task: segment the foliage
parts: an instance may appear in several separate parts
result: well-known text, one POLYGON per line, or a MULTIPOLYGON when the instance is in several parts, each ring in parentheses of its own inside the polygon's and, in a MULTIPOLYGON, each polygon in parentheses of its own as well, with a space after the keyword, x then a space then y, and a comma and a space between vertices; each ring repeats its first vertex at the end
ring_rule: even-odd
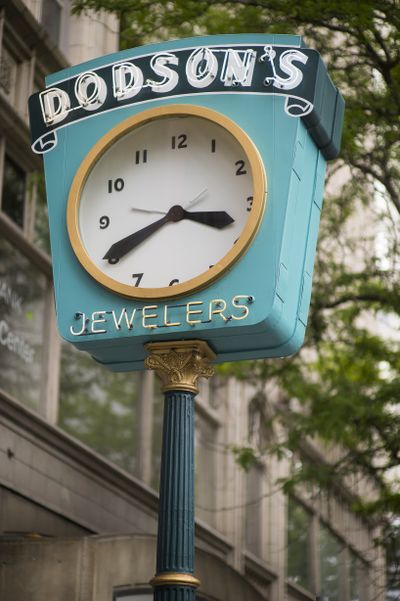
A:
MULTIPOLYGON (((286 484, 290 487, 305 479, 317 480, 320 485, 329 486, 334 479, 360 473, 373 477, 377 483, 378 494, 371 504, 359 499, 356 509, 375 516, 399 514, 400 494, 395 472, 400 456, 398 399, 400 395, 400 349, 399 340, 400 306, 399 257, 400 171, 400 6, 397 0, 324 0, 318 3, 311 0, 176 0, 74 0, 74 10, 78 13, 88 9, 114 11, 121 17, 121 45, 125 47, 182 36, 223 33, 257 32, 302 34, 308 45, 320 51, 336 84, 346 98, 346 111, 341 158, 330 167, 317 256, 312 303, 306 342, 302 352, 293 358, 223 366, 222 372, 251 381, 264 396, 264 406, 273 401, 265 395, 266 384, 277 383, 281 392, 274 402, 274 417, 267 411, 269 426, 278 419, 287 426, 287 437, 278 443, 270 438, 263 449, 255 449, 254 453, 273 450, 279 454, 299 451, 306 439, 318 437, 327 445, 341 444, 343 455, 334 465, 319 469, 305 461, 286 484)), ((236 449, 237 457, 248 467, 251 463, 251 448, 236 449)))
POLYGON ((73 11, 78 14, 88 9, 103 10, 116 13, 121 18, 121 47, 132 47, 148 42, 204 33, 211 34, 221 33, 258 32, 303 34, 309 45, 320 51, 328 65, 330 74, 346 97, 348 110, 344 133, 343 158, 363 180, 380 182, 398 212, 400 212, 400 177, 398 160, 400 149, 399 107, 400 101, 400 52, 399 37, 400 9, 397 0, 364 0, 356 3, 352 0, 327 0, 317 3, 311 0, 301 0, 295 3, 289 0, 161 0, 154 2, 150 0, 73 0, 73 11))

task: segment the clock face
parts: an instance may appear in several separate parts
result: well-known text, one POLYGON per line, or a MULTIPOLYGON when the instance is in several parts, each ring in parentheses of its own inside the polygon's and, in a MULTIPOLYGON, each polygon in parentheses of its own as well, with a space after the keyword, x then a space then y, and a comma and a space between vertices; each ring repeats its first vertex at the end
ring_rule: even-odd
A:
POLYGON ((247 248, 255 234, 263 213, 265 200, 265 181, 264 170, 256 148, 240 128, 218 113, 205 108, 185 106, 169 106, 150 110, 127 120, 109 132, 92 150, 79 169, 72 186, 68 202, 67 221, 71 243, 78 258, 87 271, 101 283, 116 292, 136 298, 165 298, 177 296, 205 286, 223 273, 247 248))

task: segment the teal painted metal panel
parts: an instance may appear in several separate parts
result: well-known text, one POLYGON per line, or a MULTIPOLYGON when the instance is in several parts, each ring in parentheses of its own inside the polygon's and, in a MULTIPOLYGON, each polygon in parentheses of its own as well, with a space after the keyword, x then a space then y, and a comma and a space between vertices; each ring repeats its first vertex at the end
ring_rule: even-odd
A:
MULTIPOLYGON (((323 154, 328 148, 328 156, 337 150, 341 127, 339 121, 341 106, 337 90, 332 86, 322 63, 318 62, 317 79, 321 87, 314 92, 317 110, 302 118, 287 113, 287 95, 254 93, 249 88, 233 92, 188 93, 129 104, 88 116, 57 129, 57 144, 44 156, 48 201, 58 326, 62 336, 77 347, 92 354, 96 360, 115 370, 143 369, 144 344, 151 341, 199 338, 208 341, 220 361, 283 356, 296 352, 302 344, 306 325, 326 162, 323 154), (70 186, 80 164, 94 144, 112 128, 128 117, 154 106, 165 106, 194 104, 218 111, 239 125, 253 141, 262 157, 268 180, 267 206, 263 220, 251 247, 230 270, 203 290, 173 300, 144 302, 125 298, 103 287, 87 274, 76 258, 68 238, 65 213, 70 186), (188 323, 194 314, 199 323, 188 323)), ((176 41, 125 51, 65 70, 48 78, 49 88, 84 72, 142 55, 198 47, 214 47, 226 44, 259 44, 261 48, 270 46, 304 48, 301 38, 294 36, 243 35, 239 36, 215 36, 176 41)))

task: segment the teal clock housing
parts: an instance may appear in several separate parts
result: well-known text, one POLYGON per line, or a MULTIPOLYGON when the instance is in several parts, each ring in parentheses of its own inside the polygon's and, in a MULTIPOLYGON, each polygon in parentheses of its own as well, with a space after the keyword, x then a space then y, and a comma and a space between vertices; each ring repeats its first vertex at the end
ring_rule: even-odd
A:
POLYGON ((146 342, 200 338, 207 341, 216 354, 218 362, 285 356, 296 352, 303 342, 310 302, 313 269, 323 195, 326 161, 336 157, 339 151, 344 105, 342 97, 331 81, 317 52, 306 48, 299 36, 246 34, 194 38, 141 47, 96 59, 49 76, 46 81, 47 89, 30 98, 30 113, 34 152, 44 153, 58 328, 62 337, 115 371, 143 369, 146 342), (267 177, 266 206, 257 232, 247 250, 218 277, 200 289, 177 297, 136 299, 114 291, 102 285, 83 268, 72 247, 67 228, 66 213, 71 187, 82 162, 94 146, 111 130, 127 119, 155 107, 173 106, 201 106, 224 116, 241 128, 257 148, 267 177))

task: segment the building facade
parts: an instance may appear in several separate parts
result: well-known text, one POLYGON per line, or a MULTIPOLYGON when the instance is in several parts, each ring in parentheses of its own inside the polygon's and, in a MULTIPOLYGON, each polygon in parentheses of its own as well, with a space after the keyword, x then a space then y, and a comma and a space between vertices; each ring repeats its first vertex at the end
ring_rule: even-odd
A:
MULTIPOLYGON (((69 0, 0 0, 0 557, 0 598, 16 601, 54 599, 145 601, 152 598, 148 582, 154 573, 162 417, 162 396, 152 373, 114 374, 95 364, 93 360, 61 342, 56 332, 46 208, 41 159, 31 151, 26 102, 31 93, 44 87, 44 75, 118 49, 118 21, 111 15, 71 16, 69 0)), ((232 446, 248 445, 263 433, 254 391, 246 383, 218 378, 203 383, 196 404, 196 574, 202 581, 198 599, 259 601, 314 600, 317 595, 330 601, 378 601, 384 598, 383 553, 374 542, 380 530, 372 524, 364 523, 350 512, 351 494, 342 490, 328 496, 310 489, 288 499, 278 484, 294 460, 262 459, 247 472, 237 466, 232 446)), ((321 450, 311 447, 303 451, 314 461, 323 461, 321 450)))

